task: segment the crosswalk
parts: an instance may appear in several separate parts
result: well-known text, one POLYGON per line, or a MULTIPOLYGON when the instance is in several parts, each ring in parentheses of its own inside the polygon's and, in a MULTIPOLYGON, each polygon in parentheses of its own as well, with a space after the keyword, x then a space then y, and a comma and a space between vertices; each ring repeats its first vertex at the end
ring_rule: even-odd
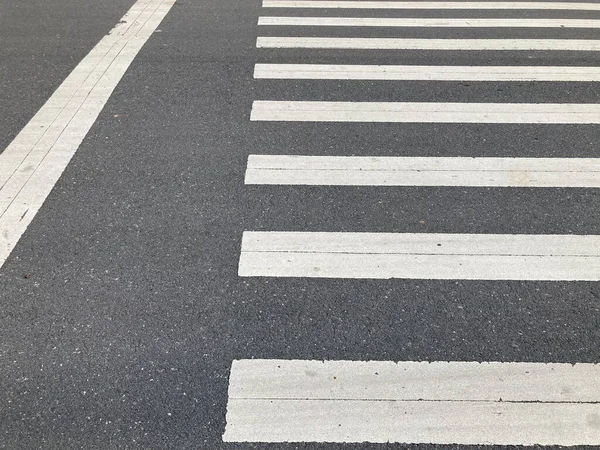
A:
MULTIPOLYGON (((222 439, 228 442, 307 442, 340 443, 383 442, 482 445, 600 445, 600 372, 597 364, 553 364, 514 362, 434 362, 237 360, 232 364, 226 429, 222 439)), ((560 38, 435 38, 422 36, 437 28, 542 29, 549 35, 555 30, 594 30, 600 25, 599 18, 556 18, 557 12, 600 11, 599 2, 479 2, 280 0, 264 0, 256 48, 285 50, 284 55, 293 55, 293 50, 320 49, 319 62, 290 60, 258 62, 253 70, 256 80, 304 80, 465 82, 469 81, 591 83, 600 81, 600 68, 591 63, 600 49, 600 39, 560 38), (385 51, 489 52, 491 61, 499 52, 585 53, 587 65, 411 65, 399 57, 396 64, 346 64, 343 54, 366 50, 385 51), (377 17, 368 10, 381 13, 394 10, 489 11, 492 18, 377 17), (419 37, 373 37, 371 29, 419 30, 419 37), (554 12, 553 17, 504 18, 500 10, 554 12), (318 36, 302 34, 303 27, 319 28, 318 36), (352 36, 339 36, 333 30, 352 29, 352 36), (335 63, 324 62, 328 51, 336 55, 335 63)), ((244 231, 238 269, 241 277, 376 279, 561 281, 600 281, 600 235, 561 234, 400 233, 329 231, 244 231)), ((302 155, 252 153, 247 162, 244 184, 260 186, 327 186, 432 187, 552 189, 557 188, 600 188, 600 158, 518 157, 462 157, 384 156, 366 147, 361 155, 328 156, 315 149, 302 155)), ((476 101, 353 101, 347 98, 324 101, 306 98, 254 99, 249 119, 255 123, 366 124, 460 124, 547 126, 595 126, 600 124, 600 103, 570 102, 556 90, 553 102, 540 103, 476 101)))

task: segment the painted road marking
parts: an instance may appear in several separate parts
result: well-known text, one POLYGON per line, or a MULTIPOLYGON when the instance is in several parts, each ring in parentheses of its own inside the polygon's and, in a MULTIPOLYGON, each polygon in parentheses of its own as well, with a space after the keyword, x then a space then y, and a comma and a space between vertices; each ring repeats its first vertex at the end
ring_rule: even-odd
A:
POLYGON ((292 185, 401 186, 477 186, 500 187, 561 187, 600 188, 600 158, 507 158, 431 157, 391 157, 260 155, 249 155, 245 179, 245 184, 292 185))
POLYGON ((336 49, 379 49, 416 50, 482 50, 491 51, 495 50, 518 51, 600 51, 600 40, 558 39, 424 39, 402 38, 371 38, 329 37, 269 37, 259 36, 257 40, 257 48, 313 48, 336 49))
POLYGON ((138 0, 110 33, 103 38, 79 64, 0 156, 0 266, 4 264, 8 256, 43 203, 95 121, 112 92, 139 51, 169 11, 176 0, 138 0))
POLYGON ((600 81, 600 67, 554 66, 416 66, 410 65, 337 65, 315 64, 255 64, 254 77, 260 79, 327 79, 350 80, 425 80, 448 81, 556 81, 583 82, 600 81))
POLYGON ((600 364, 574 364, 507 362, 418 362, 261 360, 234 360, 231 370, 226 425, 223 441, 230 442, 344 442, 461 444, 466 445, 600 445, 600 364))
POLYGON ((254 101, 250 120, 257 121, 297 121, 320 122, 394 122, 417 123, 502 123, 525 124, 600 124, 600 104, 542 103, 538 104, 520 103, 460 103, 414 102, 410 103, 400 102, 322 102, 300 101, 254 101))
POLYGON ((319 17, 285 17, 263 16, 258 19, 258 26, 329 26, 352 27, 518 27, 569 28, 600 28, 600 20, 574 19, 513 19, 507 18, 491 19, 469 18, 383 18, 319 17))
POLYGON ((570 235, 433 234, 391 233, 286 232, 264 232, 246 231, 243 235, 238 275, 245 277, 262 276, 283 277, 342 278, 388 279, 392 278, 419 279, 521 280, 563 280, 600 281, 600 236, 570 235))
POLYGON ((308 0, 301 1, 283 0, 263 0, 262 6, 266 8, 317 8, 370 9, 432 9, 436 10, 445 9, 472 10, 567 10, 600 11, 600 3, 568 2, 467 2, 403 1, 318 1, 308 0))

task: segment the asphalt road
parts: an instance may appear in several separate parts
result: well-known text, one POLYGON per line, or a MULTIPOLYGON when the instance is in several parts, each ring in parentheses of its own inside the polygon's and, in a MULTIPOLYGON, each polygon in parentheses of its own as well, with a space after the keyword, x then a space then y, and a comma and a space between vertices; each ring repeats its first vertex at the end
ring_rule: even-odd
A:
POLYGON ((48 2, 39 0, 20 0, 16 2, 4 1, 0 4, 0 41, 2 45, 0 64, 0 109, 2 116, 0 123, 0 153, 1 153, 81 60, 118 21, 134 2, 134 0, 104 0, 100 2, 89 0, 65 0, 48 2))
MULTIPOLYGON (((599 125, 250 122, 250 111, 254 100, 539 103, 600 103, 599 83, 292 80, 253 80, 254 63, 269 63, 599 66, 598 52, 255 49, 256 36, 288 36, 600 39, 599 29, 463 29, 288 27, 256 27, 258 15, 292 15, 288 10, 261 10, 260 1, 179 0, 133 62, 43 206, 0 271, 0 449, 342 449, 459 448, 455 446, 380 444, 223 444, 229 373, 233 359, 288 359, 407 361, 467 361, 600 363, 600 283, 572 281, 394 280, 240 277, 237 273, 243 231, 397 232, 402 233, 600 234, 600 190, 587 188, 356 187, 338 186, 244 186, 248 154, 403 156, 598 157, 599 125)), ((0 0, 0 151, 4 149, 88 51, 117 23, 134 1, 0 0)), ((600 18, 600 12, 570 11, 411 11, 364 10, 360 17, 459 17, 600 18)), ((357 10, 321 10, 319 16, 358 16, 357 10)), ((294 15, 318 15, 313 11, 298 9, 294 15)))

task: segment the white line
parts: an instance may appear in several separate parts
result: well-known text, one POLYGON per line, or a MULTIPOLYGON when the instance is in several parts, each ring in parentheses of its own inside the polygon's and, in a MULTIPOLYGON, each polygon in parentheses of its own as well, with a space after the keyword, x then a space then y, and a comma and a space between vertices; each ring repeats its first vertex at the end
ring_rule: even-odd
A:
POLYGON ((600 11, 600 3, 550 2, 452 2, 408 1, 316 1, 306 0, 302 1, 284 0, 263 0, 263 7, 268 8, 332 8, 355 9, 427 9, 442 10, 446 9, 469 10, 495 10, 499 9, 506 10, 569 10, 592 11, 600 11))
POLYGON ((416 123, 503 123, 526 124, 600 124, 600 104, 559 104, 543 103, 539 104, 519 103, 437 103, 433 102, 417 103, 383 102, 323 102, 289 101, 254 101, 250 120, 257 121, 297 121, 320 122, 393 122, 416 123))
POLYGON ((470 186, 507 187, 561 187, 600 188, 600 158, 478 158, 456 157, 359 157, 272 155, 249 155, 245 179, 245 184, 294 185, 393 186, 470 186))
POLYGON ((535 51, 600 51, 600 40, 554 39, 424 39, 402 38, 351 38, 345 37, 341 38, 323 37, 262 37, 257 37, 257 48, 313 48, 336 49, 375 49, 422 50, 475 50, 535 51))
POLYGON ((258 19, 258 26, 329 26, 352 27, 518 27, 541 28, 600 28, 600 20, 574 19, 494 19, 460 18, 456 19, 440 18, 377 18, 323 17, 285 17, 263 16, 258 19))
POLYGON ((2 266, 57 181, 98 116, 112 92, 139 51, 169 11, 176 0, 138 0, 110 33, 101 40, 79 64, 0 156, 0 266, 2 266))
POLYGON ((351 80, 423 80, 456 81, 556 81, 581 82, 600 81, 600 67, 548 66, 427 66, 405 65, 347 65, 291 64, 255 64, 254 77, 264 79, 328 79, 351 80))
POLYGON ((257 399, 273 398, 302 399, 388 400, 413 401, 421 399, 432 401, 484 401, 531 402, 600 402, 600 364, 553 364, 518 362, 507 363, 495 362, 442 362, 332 361, 279 360, 235 360, 231 370, 229 393, 230 398, 257 399))
POLYGON ((418 443, 480 445, 600 445, 600 365, 588 364, 469 362, 304 361, 299 360, 239 360, 232 363, 224 442, 329 442, 418 443))
POLYGON ((375 233, 283 232, 247 232, 243 236, 239 268, 239 276, 302 277, 320 278, 427 279, 513 280, 565 280, 600 281, 600 236, 562 235, 427 234, 375 233))

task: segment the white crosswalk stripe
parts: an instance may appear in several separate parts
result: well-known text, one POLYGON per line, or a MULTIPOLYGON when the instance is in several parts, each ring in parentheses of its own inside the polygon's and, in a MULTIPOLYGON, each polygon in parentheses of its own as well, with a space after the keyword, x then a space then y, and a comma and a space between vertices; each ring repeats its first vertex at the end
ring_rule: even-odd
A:
POLYGON ((258 360, 239 360, 233 362, 230 379, 225 441, 242 442, 377 442, 482 445, 596 445, 600 439, 600 431, 597 420, 600 415, 600 364, 562 364, 479 362, 425 362, 258 360))
POLYGON ((501 187, 577 187, 600 188, 600 158, 476 158, 450 157, 345 157, 277 155, 249 155, 245 179, 246 184, 297 185, 384 186, 478 186, 501 187))
POLYGON ((258 26, 321 26, 344 27, 468 27, 512 27, 549 28, 600 28, 600 20, 574 19, 469 19, 409 18, 386 18, 334 17, 290 17, 260 16, 258 22, 258 26))
POLYGON ((600 236, 552 235, 436 234, 303 232, 244 232, 239 267, 239 276, 303 277, 314 278, 360 278, 383 279, 397 278, 430 279, 501 280, 600 281, 600 236))
POLYGON ((558 39, 429 39, 395 38, 309 37, 282 37, 258 36, 257 41, 257 48, 289 48, 322 49, 354 49, 387 50, 465 50, 488 51, 600 51, 600 40, 558 39))
POLYGON ((541 66, 427 66, 417 65, 338 65, 316 64, 255 64, 254 77, 258 79, 290 79, 357 80, 456 81, 530 81, 595 82, 600 81, 600 67, 561 66, 557 67, 541 66))
POLYGON ((459 10, 561 10, 584 11, 600 11, 600 4, 591 2, 554 2, 550 1, 536 2, 519 1, 515 2, 496 2, 492 1, 478 2, 461 1, 457 2, 429 1, 396 1, 386 0, 382 1, 354 0, 324 0, 263 0, 262 6, 266 8, 321 8, 362 9, 396 9, 459 10))
POLYGON ((321 102, 299 101, 254 101, 250 120, 257 121, 299 121, 322 122, 402 122, 441 123, 513 123, 536 124, 600 124, 600 104, 559 104, 541 103, 537 104, 519 103, 440 103, 430 102, 422 103, 416 102, 408 103, 386 102, 321 102))

